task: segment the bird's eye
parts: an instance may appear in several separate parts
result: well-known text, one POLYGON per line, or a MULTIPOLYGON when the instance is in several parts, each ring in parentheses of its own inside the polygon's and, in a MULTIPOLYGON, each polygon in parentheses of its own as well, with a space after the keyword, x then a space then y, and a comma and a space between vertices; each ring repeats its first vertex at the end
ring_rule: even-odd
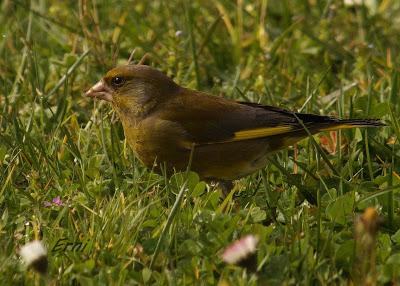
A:
POLYGON ((122 77, 118 76, 114 77, 111 80, 111 84, 116 87, 118 87, 122 85, 125 81, 126 80, 122 77))

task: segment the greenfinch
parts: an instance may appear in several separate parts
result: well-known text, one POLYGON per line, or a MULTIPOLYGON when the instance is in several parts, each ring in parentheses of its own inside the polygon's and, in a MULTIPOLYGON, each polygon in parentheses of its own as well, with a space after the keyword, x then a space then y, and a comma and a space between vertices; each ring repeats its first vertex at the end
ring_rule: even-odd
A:
POLYGON ((202 179, 209 181, 230 182, 250 174, 262 168, 267 164, 268 154, 289 146, 308 136, 323 131, 359 127, 380 126, 384 125, 377 119, 341 119, 325 116, 292 112, 275 107, 248 102, 239 102, 182 87, 160 71, 149 66, 128 64, 111 69, 102 79, 86 92, 87 96, 108 101, 112 104, 122 123, 126 139, 141 162, 146 166, 161 172, 165 170, 167 174, 185 170, 189 167, 193 171, 197 172, 202 179))

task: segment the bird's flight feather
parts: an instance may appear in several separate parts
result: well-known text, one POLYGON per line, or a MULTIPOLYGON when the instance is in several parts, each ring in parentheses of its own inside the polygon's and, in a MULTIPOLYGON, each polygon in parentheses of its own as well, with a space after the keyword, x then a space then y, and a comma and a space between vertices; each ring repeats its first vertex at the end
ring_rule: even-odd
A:
POLYGON ((336 118, 311 114, 296 113, 275 107, 253 103, 237 102, 227 100, 221 97, 210 96, 200 92, 195 92, 182 89, 179 95, 170 100, 165 103, 166 107, 158 109, 162 113, 157 115, 164 119, 176 123, 183 128, 187 135, 187 145, 192 145, 217 144, 247 140, 262 138, 278 135, 285 137, 285 133, 295 137, 306 137, 308 133, 304 129, 303 124, 312 134, 320 131, 368 126, 378 126, 382 124, 378 121, 373 119, 363 120, 364 119, 347 120, 341 120, 336 118), (207 114, 204 114, 204 110, 207 110, 207 114), (207 100, 203 99, 207 96, 207 100))

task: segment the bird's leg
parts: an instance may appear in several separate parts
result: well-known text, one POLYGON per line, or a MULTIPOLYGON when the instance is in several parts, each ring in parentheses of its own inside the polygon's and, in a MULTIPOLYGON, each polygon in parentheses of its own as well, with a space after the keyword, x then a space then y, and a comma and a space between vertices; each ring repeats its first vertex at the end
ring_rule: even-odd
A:
POLYGON ((222 180, 218 181, 218 186, 221 188, 222 192, 224 198, 226 198, 230 192, 233 188, 234 185, 232 181, 228 180, 222 180))

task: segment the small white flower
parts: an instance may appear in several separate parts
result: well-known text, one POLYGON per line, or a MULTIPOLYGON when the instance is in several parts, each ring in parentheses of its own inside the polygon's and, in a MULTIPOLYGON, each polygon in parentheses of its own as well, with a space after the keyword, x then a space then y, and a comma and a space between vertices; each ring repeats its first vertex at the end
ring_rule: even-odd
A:
POLYGON ((18 251, 22 259, 28 267, 30 267, 34 268, 37 272, 42 273, 42 274, 47 272, 47 268, 48 264, 47 259, 47 250, 41 241, 37 240, 35 240, 28 243, 21 247, 22 248, 18 251))
POLYGON ((363 2, 363 0, 344 0, 344 5, 346 6, 361 5, 363 2))
POLYGON ((227 247, 223 253, 222 256, 223 261, 230 264, 235 264, 252 254, 256 251, 256 247, 258 243, 259 239, 257 236, 252 235, 248 235, 236 241, 227 247))
POLYGON ((364 5, 368 9, 370 13, 374 14, 377 12, 378 4, 376 0, 343 0, 344 6, 351 7, 359 6, 364 5))
POLYGON ((181 30, 177 30, 175 33, 176 38, 177 37, 180 37, 183 33, 181 30))

